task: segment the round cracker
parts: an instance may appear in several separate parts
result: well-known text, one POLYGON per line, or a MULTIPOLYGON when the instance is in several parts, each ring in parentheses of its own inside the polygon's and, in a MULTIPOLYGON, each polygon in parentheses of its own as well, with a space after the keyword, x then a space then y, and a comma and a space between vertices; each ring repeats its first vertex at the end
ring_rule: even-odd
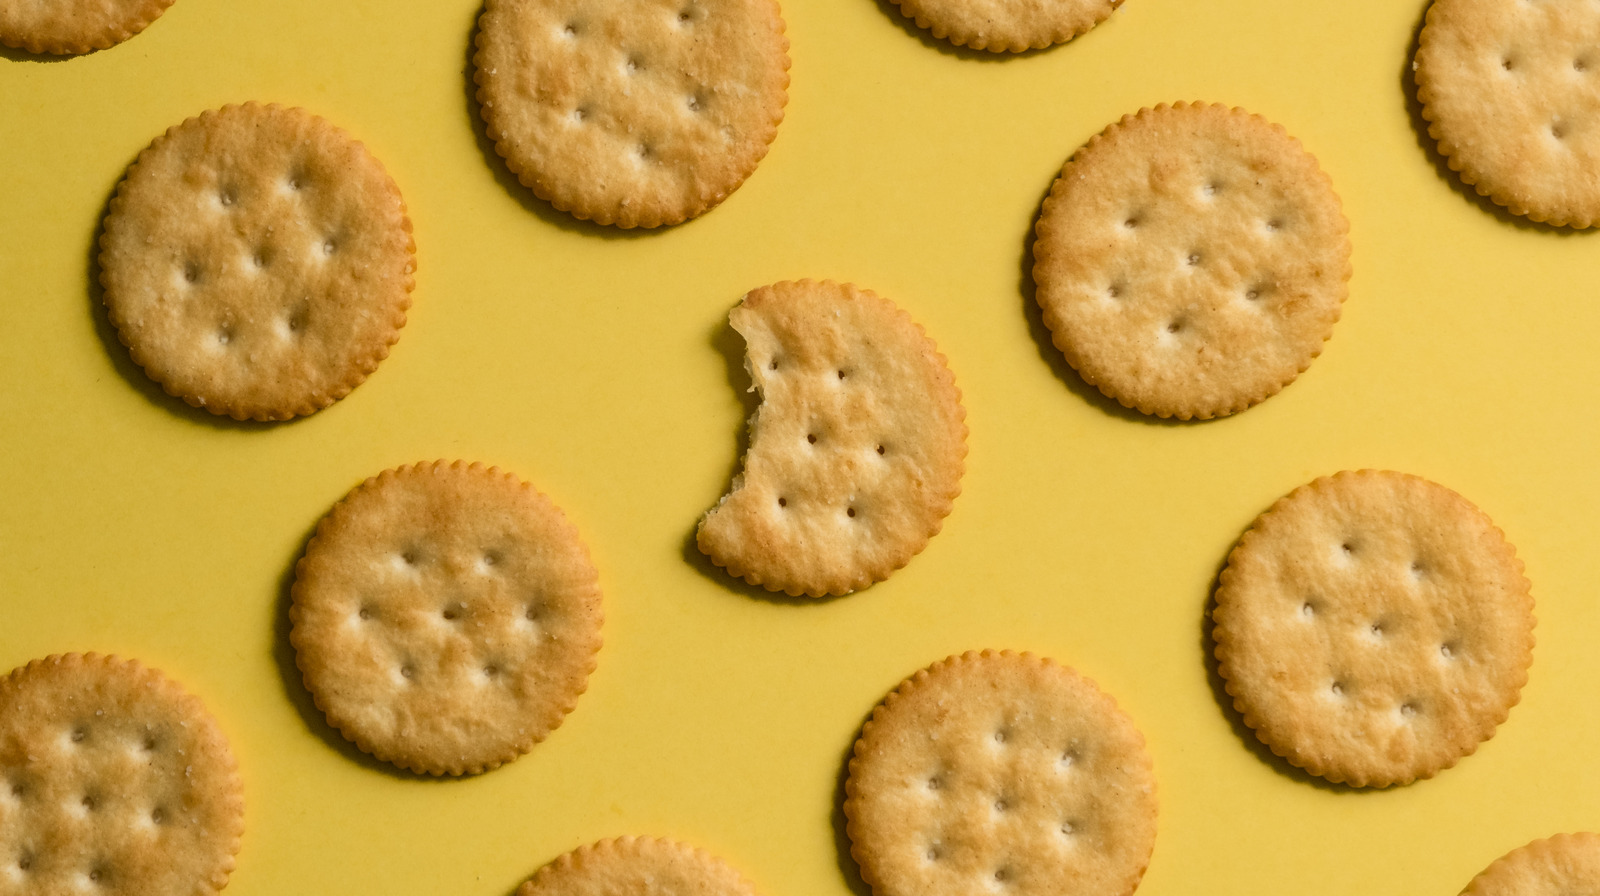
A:
POLYGON ((1157 806, 1154 774, 1142 735, 1109 696, 1075 671, 1034 655, 987 651, 948 658, 914 675, 889 694, 864 727, 851 760, 844 807, 851 852, 876 896, 960 896, 999 889, 1015 896, 1128 896, 1137 888, 1155 846, 1157 806))
POLYGON ((1559 835, 1533 842, 1514 850, 1497 860, 1472 880, 1463 892, 1463 896, 1563 896, 1600 892, 1600 835, 1585 832, 1559 835))
POLYGON ((1122 4, 1123 0, 892 0, 903 14, 934 35, 955 45, 998 53, 1040 49, 1068 41, 1090 30, 1107 18, 1122 4))
POLYGON ((918 324, 889 300, 850 284, 807 280, 780 283, 750 291, 730 314, 730 325, 746 339, 746 365, 763 402, 750 425, 750 446, 732 489, 701 521, 696 535, 699 548, 729 573, 771 590, 816 597, 849 593, 885 579, 923 549, 952 509, 964 468, 966 428, 960 394, 943 356, 918 324))
POLYGON ((173 0, 52 0, 46 3, 35 0, 0 0, 0 44, 38 54, 73 55, 108 48, 128 39, 146 28, 172 4, 173 0))
POLYGON ((1213 616, 1218 670, 1244 721, 1272 751, 1314 775, 1360 787, 1409 783, 1452 766, 1495 732, 1517 702, 1532 658, 1534 621, 1530 587, 1514 549, 1488 516, 1457 493, 1417 476, 1366 469, 1319 479, 1288 494, 1259 517, 1234 548, 1221 575, 1213 616))
POLYGON ((601 641, 602 608, 597 575, 576 529, 546 496, 499 468, 440 461, 384 471, 356 488, 322 520, 297 567, 291 606, 291 639, 305 684, 330 723, 365 752, 412 771, 431 775, 479 773, 516 759, 560 725, 586 687, 601 641))
POLYGON ((1266 399, 1294 380, 1321 351, 1340 315, 1350 273, 1348 227, 1330 180, 1309 153, 1279 126, 1236 107, 1182 103, 1144 109, 1107 128, 1068 160, 1044 204, 1034 243, 1036 295, 1054 343, 1084 380, 1127 407, 1161 417, 1206 419, 1235 413, 1266 399))
POLYGON ((518 889, 516 896, 617 896, 621 894, 648 894, 652 896, 756 896, 754 888, 731 867, 703 850, 667 839, 624 837, 586 845, 561 856, 539 870, 518 889))
POLYGON ((595 0, 488 0, 480 23, 474 60, 477 97, 490 139, 511 170, 542 199, 580 219, 626 228, 676 224, 701 214, 720 203, 744 182, 767 152, 784 114, 789 64, 784 24, 774 0, 638 0, 624 4, 595 0))
POLYGON ((232 870, 243 828, 243 801, 236 766, 220 729, 198 700, 156 671, 131 660, 92 654, 55 655, 16 669, 0 681, 0 894, 48 894, 89 891, 126 896, 207 896, 223 889, 232 870))
POLYGON ((1516 0, 1436 0, 1428 10, 1414 65, 1419 98, 1429 134, 1452 169, 1476 191, 1512 213, 1552 225, 1588 228, 1600 220, 1600 9, 1591 4, 1516 0))
POLYGON ((136 363, 168 392, 199 408, 240 419, 280 420, 316 412, 351 392, 385 359, 405 323, 415 265, 411 226, 398 190, 379 162, 359 143, 329 123, 301 109, 250 103, 204 113, 172 128, 140 154, 112 200, 100 246, 101 279, 110 320, 136 363))

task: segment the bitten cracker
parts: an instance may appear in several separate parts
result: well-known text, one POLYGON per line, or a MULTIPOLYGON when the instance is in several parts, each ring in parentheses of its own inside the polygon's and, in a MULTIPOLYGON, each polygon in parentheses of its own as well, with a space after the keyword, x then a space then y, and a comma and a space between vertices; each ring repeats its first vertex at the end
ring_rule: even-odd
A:
POLYGON ((746 366, 763 403, 750 423, 750 447, 729 494, 701 520, 696 540, 701 550, 731 574, 771 590, 816 597, 849 593, 884 579, 915 556, 940 529, 959 491, 966 450, 964 413, 954 379, 932 341, 908 315, 886 299, 851 284, 805 281, 780 283, 750 291, 730 315, 730 324, 747 342, 746 366))
POLYGON ((281 420, 323 409, 358 386, 385 359, 405 323, 415 265, 411 228, 398 190, 379 162, 354 140, 324 120, 299 109, 251 103, 204 113, 171 129, 142 152, 117 190, 101 238, 100 267, 110 321, 140 367, 169 393, 206 410, 240 419, 281 420))
POLYGON ((1321 351, 1339 317, 1350 273, 1348 227, 1329 179, 1294 138, 1260 116, 1218 105, 1178 103, 1128 115, 1091 140, 1067 162, 1043 206, 1034 247, 1037 299, 1055 345, 1084 380, 1127 407, 1161 417, 1208 419, 1237 412, 1268 398, 1295 379, 1321 351))
POLYGON ((1600 835, 1585 832, 1559 835, 1533 842, 1512 851, 1494 862, 1469 883, 1461 896, 1571 896, 1600 893, 1600 835))
POLYGON ((984 651, 948 658, 914 675, 889 694, 864 727, 851 760, 844 807, 853 857, 876 896, 969 896, 974 893, 1002 892, 1016 896, 1128 896, 1137 888, 1154 848, 1157 812, 1154 774, 1141 734, 1110 697, 1071 669, 1026 653, 984 651))
POLYGON ((1253 524, 1230 554, 1220 580, 1213 617, 1218 669, 1243 720, 1272 751, 1314 775, 1356 786, 1382 787, 1430 777, 1470 754, 1506 719, 1527 678, 1533 644, 1533 600, 1514 549, 1486 515, 1459 494, 1417 476, 1366 469, 1318 479, 1280 499, 1253 524))
POLYGON ((1428 10, 1414 65, 1418 94, 1431 138, 1461 180, 1511 213, 1554 225, 1588 228, 1600 220, 1600 71, 1600 8, 1590 3, 1513 0, 1436 0, 1428 10))
POLYGON ((0 681, 0 895, 17 896, 93 893, 121 896, 210 896, 226 886, 243 829, 241 785, 226 740, 201 703, 163 675, 134 661, 92 654, 55 655, 16 669, 0 681))
POLYGON ((1040 49, 1070 40, 1088 31, 1109 17, 1124 0, 893 0, 903 14, 938 38, 947 40, 956 45, 999 53, 1040 49))
POLYGON ((736 871, 707 852, 674 841, 654 838, 626 837, 586 845, 561 856, 539 870, 517 890, 517 896, 658 896, 757 896, 753 887, 736 871))
POLYGON ((740 186, 766 154, 784 114, 789 64, 784 26, 775 0, 557 0, 488 0, 480 23, 474 65, 481 113, 499 156, 536 195, 575 217, 626 228, 676 224, 710 210, 740 186))
POLYGON ((128 39, 146 28, 172 4, 172 0, 0 0, 0 44, 38 54, 71 55, 106 49, 128 39))
POLYGON ((298 565, 292 592, 291 639, 305 684, 329 722, 364 751, 409 770, 433 775, 479 773, 515 759, 559 726, 584 691, 601 642, 601 597, 595 570, 574 526, 547 497, 512 475, 494 468, 441 461, 388 470, 357 487, 323 519, 298 565))

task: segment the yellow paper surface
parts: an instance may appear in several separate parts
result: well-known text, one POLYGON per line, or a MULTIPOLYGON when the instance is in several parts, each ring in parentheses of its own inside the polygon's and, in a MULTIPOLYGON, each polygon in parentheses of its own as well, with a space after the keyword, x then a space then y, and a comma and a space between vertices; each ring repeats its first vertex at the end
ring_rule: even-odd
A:
POLYGON ((769 156, 740 191, 702 219, 663 232, 626 234, 574 223, 515 184, 482 138, 468 82, 475 0, 180 0, 145 33, 112 50, 57 62, 0 54, 0 669, 54 652, 93 650, 131 655, 166 670, 204 698, 232 740, 246 781, 247 830, 229 896, 324 892, 504 896, 541 864, 584 841, 630 833, 676 836, 721 854, 771 896, 863 893, 847 854, 838 807, 843 760, 866 713, 900 679, 943 655, 983 646, 1034 650, 1079 668, 1116 696, 1146 734, 1160 781, 1161 833, 1141 894, 1451 894, 1502 852, 1541 835, 1600 826, 1600 658, 1598 430, 1600 237, 1522 225, 1469 198, 1418 137, 1406 76, 1423 3, 1135 0, 1074 43, 1012 59, 951 51, 873 0, 787 0, 793 78, 786 119, 769 156), (1203 648, 1207 594, 1234 538, 1274 498, 1317 475, 1368 465, 1415 472, 1455 488, 1487 510, 1517 546, 1534 584, 1540 639, 1523 701, 1493 741, 1437 779, 1385 792, 1352 792, 1285 773, 1221 705, 1203 648), (1323 357, 1283 393, 1233 419, 1179 426, 1122 413, 1076 379, 1048 343, 1030 299, 1026 242, 1038 205, 1065 157, 1108 123, 1145 105, 1184 99, 1236 103, 1283 124, 1318 157, 1345 203, 1354 249, 1350 300, 1323 357), (165 396, 128 361, 89 286, 93 237, 110 193, 135 154, 164 129, 208 108, 251 99, 306 106, 363 139, 399 182, 414 222, 419 264, 411 320, 389 360, 345 401, 300 422, 267 426, 221 422, 165 396), (310 528, 347 489, 387 466, 442 457, 494 462, 533 480, 580 526, 602 574, 607 639, 588 693, 560 730, 514 765, 464 781, 420 780, 367 762, 325 726, 300 684, 286 640, 286 586, 310 528), (772 601, 728 580, 692 550, 692 528, 736 471, 747 383, 725 313, 753 285, 805 276, 856 281, 897 301, 928 329, 955 370, 971 428, 965 489, 941 536, 894 578, 855 596, 818 603, 772 601))

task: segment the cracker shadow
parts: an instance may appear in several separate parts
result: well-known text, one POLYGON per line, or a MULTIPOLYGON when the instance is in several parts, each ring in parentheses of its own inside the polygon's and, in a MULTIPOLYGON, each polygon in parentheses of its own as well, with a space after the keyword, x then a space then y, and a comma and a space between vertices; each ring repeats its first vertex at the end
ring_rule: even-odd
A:
POLYGON ((1050 330, 1044 323, 1042 309, 1037 300, 1037 289, 1033 274, 1035 262, 1034 247, 1037 224, 1043 212, 1043 204, 1048 198, 1055 179, 1054 174, 1037 203, 1023 242, 1020 264, 1018 286, 1024 316, 1039 356, 1073 395, 1106 415, 1147 425, 1177 427, 1204 424, 1205 420, 1184 420, 1147 415, 1122 405, 1085 381, 1070 365, 1061 351, 1055 347, 1050 330))
MULTIPOLYGON (((745 342, 724 318, 712 331, 708 343, 723 357, 726 379, 729 387, 740 399, 742 414, 736 434, 735 450, 726 479, 730 486, 721 493, 728 494, 732 483, 742 472, 744 460, 749 450, 749 421, 754 417, 760 404, 760 397, 751 387, 751 379, 745 367, 745 342)), ((699 549, 696 537, 697 523, 688 530, 681 552, 685 562, 704 577, 727 589, 749 598, 782 605, 809 606, 828 603, 851 594, 819 597, 791 596, 782 591, 772 591, 734 576, 718 566, 699 549)))
POLYGON ((1243 715, 1235 708, 1232 697, 1228 694, 1216 655, 1213 618, 1221 575, 1227 564, 1227 555, 1218 565, 1211 581, 1200 622, 1200 646, 1206 667, 1207 679, 1213 698, 1237 739, 1264 764, 1279 775, 1326 792, 1341 794, 1358 794, 1383 788, 1361 788, 1343 784, 1336 784, 1298 767, 1272 751, 1245 722, 1243 715))
POLYGON ((945 55, 969 61, 995 63, 1015 58, 1024 58, 1038 56, 1085 39, 1090 34, 1106 26, 1116 15, 1115 10, 1110 18, 1086 32, 1067 41, 1040 48, 1032 48, 1017 52, 1006 51, 995 52, 956 45, 948 40, 936 38, 930 30, 921 28, 912 17, 908 16, 891 0, 875 0, 878 10, 902 30, 919 41, 923 46, 945 55))
MULTIPOLYGON (((293 559, 280 579, 273 620, 274 634, 272 653, 284 694, 308 729, 334 751, 353 763, 401 781, 425 781, 435 777, 411 772, 375 758, 360 749, 329 724, 323 712, 317 708, 298 667, 294 648, 290 639, 292 592, 298 562, 315 533, 319 520, 303 533, 293 559)), ((448 780, 477 777, 473 775, 452 776, 437 776, 448 780)))
POLYGON ((836 853, 836 863, 843 879, 853 896, 874 896, 871 887, 863 880, 858 863, 853 858, 848 830, 848 821, 843 807, 847 796, 846 788, 855 746, 866 723, 871 717, 872 710, 862 719, 844 752, 837 777, 831 814, 836 853))
POLYGON ((548 225, 565 231, 608 240, 633 240, 676 229, 692 223, 694 218, 676 225, 665 225, 652 228, 639 227, 627 229, 580 219, 557 209, 549 203, 541 199, 512 172, 488 135, 477 93, 475 56, 482 6, 473 12, 473 21, 468 33, 462 75, 465 97, 464 106, 479 152, 498 185, 528 213, 548 225))
POLYGON ((225 431, 246 432, 259 431, 305 419, 299 416, 285 421, 237 420, 192 406, 180 398, 171 395, 134 362, 128 348, 123 344, 110 320, 105 306, 99 258, 99 248, 111 203, 121 182, 119 178, 102 205, 89 243, 86 264, 88 310, 97 336, 107 357, 120 377, 151 405, 193 423, 225 431))
POLYGON ((1512 213, 1462 180, 1459 174, 1450 168, 1447 159, 1439 150, 1437 142, 1428 134, 1429 123, 1424 116, 1412 65, 1420 45, 1420 38, 1432 0, 1423 4, 1422 11, 1413 30, 1401 68, 1400 88, 1404 97, 1413 134, 1419 149, 1434 168, 1438 176, 1454 191, 1503 224, 1525 231, 1574 236, 1588 232, 1587 230, 1538 222, 1512 213))
POLYGON ((30 62, 41 63, 57 63, 70 61, 81 56, 92 55, 98 51, 82 54, 57 54, 41 53, 35 54, 19 48, 0 46, 0 59, 22 63, 30 62))

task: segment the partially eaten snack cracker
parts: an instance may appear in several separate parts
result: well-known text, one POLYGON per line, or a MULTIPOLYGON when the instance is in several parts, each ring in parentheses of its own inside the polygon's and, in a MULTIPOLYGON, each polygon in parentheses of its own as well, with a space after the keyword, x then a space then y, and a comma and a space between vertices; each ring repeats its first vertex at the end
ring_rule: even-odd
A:
POLYGON ((750 422, 750 449, 728 495, 702 519, 696 536, 700 549, 731 574, 771 590, 816 597, 849 593, 884 579, 918 553, 941 527, 959 491, 966 450, 964 413, 954 379, 936 347, 909 315, 881 296, 849 284, 809 281, 779 283, 751 291, 730 314, 730 324, 747 342, 746 365, 763 404, 750 422))
POLYGON ((1396 472, 1365 470, 1322 478, 1291 492, 1259 517, 1232 551, 1220 579, 1213 616, 1218 670, 1244 721, 1272 751, 1314 775, 1360 787, 1410 783, 1452 766, 1492 735, 1518 701, 1532 659, 1534 616, 1529 584, 1512 545, 1486 515, 1459 494, 1425 479, 1396 472))
POLYGON ((1142 735, 1108 695, 1071 669, 1026 653, 983 651, 947 658, 918 673, 891 692, 864 727, 851 759, 844 806, 853 856, 875 896, 969 896, 974 893, 1002 892, 1016 896, 1128 896, 1136 890, 1151 857, 1156 835, 1155 777, 1142 735))
POLYGON ((1238 108, 1181 103, 1142 110, 1107 128, 1068 160, 1044 204, 1034 244, 1036 295, 1054 343, 1084 380, 1125 406, 1155 416, 1205 419, 1232 414, 1266 399, 1294 380, 1317 357, 1339 317, 1350 274, 1348 230, 1337 195, 1314 158, 1280 127, 1238 108))
POLYGON ((0 681, 0 895, 33 896, 89 892, 135 896, 210 896, 226 886, 243 831, 243 802, 237 770, 225 738, 201 702, 158 672, 134 661, 90 653, 51 656, 16 669, 0 681))
POLYGON ((0 0, 0 45, 21 49, 37 54, 74 55, 108 48, 128 39, 146 28, 172 4, 171 0, 0 0))
POLYGON ((1461 896, 1571 896, 1600 893, 1600 835, 1585 832, 1559 835, 1533 842, 1514 850, 1497 860, 1472 880, 1461 896))
POLYGON ((388 354, 406 321, 415 264, 411 228, 398 190, 381 165, 361 144, 319 117, 299 109, 249 103, 204 113, 172 128, 140 154, 116 193, 104 225, 99 260, 109 318, 138 365, 167 391, 194 406, 238 419, 281 420, 323 409, 358 386, 388 354))
POLYGON ((542 199, 580 219, 626 228, 676 224, 704 213, 737 189, 765 156, 784 115, 789 65, 784 24, 775 0, 633 0, 623 4, 593 0, 488 0, 480 22, 474 61, 477 96, 490 139, 513 173, 542 199))
POLYGON ((654 838, 624 837, 586 845, 561 856, 539 870, 518 889, 516 896, 686 896, 756 896, 756 891, 738 872, 705 851, 674 841, 654 838))
POLYGON ((516 759, 560 725, 586 687, 601 641, 602 609, 596 572, 574 526, 547 497, 512 475, 495 468, 440 461, 385 471, 358 486, 323 519, 297 567, 291 607, 291 639, 305 684, 330 723, 365 752, 409 770, 433 775, 479 773, 516 759))
POLYGON ((1090 30, 1110 16, 1124 0, 893 0, 902 13, 935 36, 960 46, 1000 53, 1040 49, 1068 41, 1090 30))
POLYGON ((1435 0, 1428 10, 1413 67, 1420 101, 1430 137, 1462 181, 1511 213, 1553 225, 1586 228, 1600 221, 1600 120, 1595 117, 1600 98, 1600 7, 1587 3, 1510 0, 1435 0))

